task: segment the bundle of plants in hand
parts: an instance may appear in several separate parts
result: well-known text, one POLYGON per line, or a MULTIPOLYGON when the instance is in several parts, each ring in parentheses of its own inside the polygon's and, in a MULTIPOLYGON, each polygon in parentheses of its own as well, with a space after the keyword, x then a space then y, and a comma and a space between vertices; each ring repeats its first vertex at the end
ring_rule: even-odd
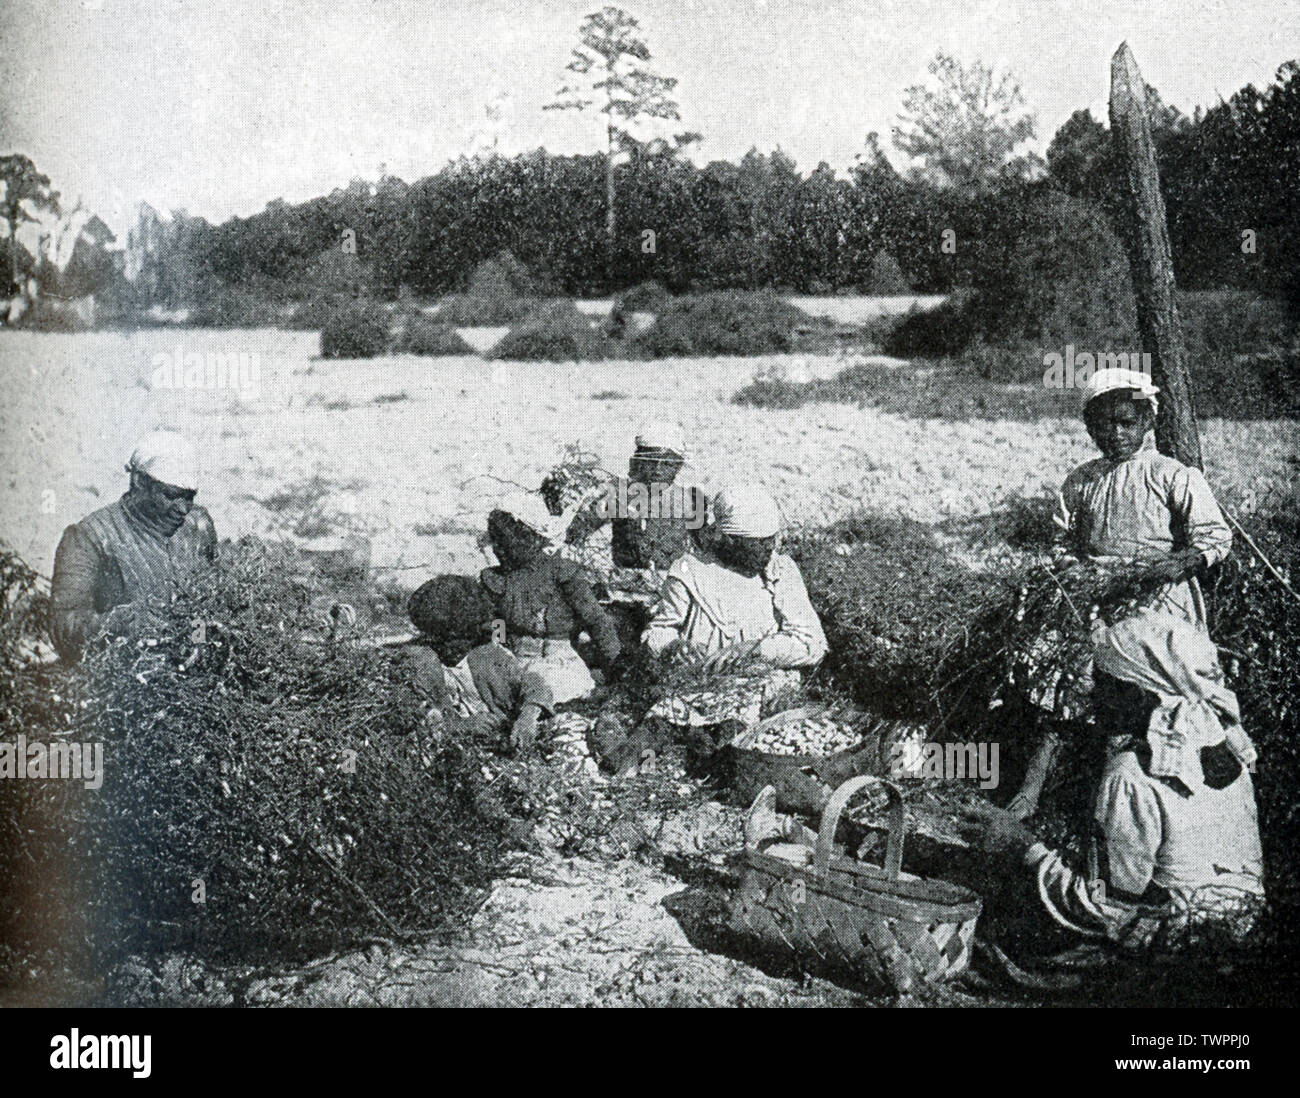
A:
POLYGON ((961 628, 936 654, 930 686, 936 716, 945 725, 972 727, 988 721, 990 711, 1005 704, 1014 713, 1031 704, 1068 720, 1082 717, 1078 686, 1090 664, 1097 628, 1114 624, 1150 602, 1169 582, 1167 577, 1136 563, 1106 564, 1064 559, 1051 563, 1034 563, 1003 576, 985 576, 984 596, 972 603, 961 628))
MULTIPOLYGON (((326 632, 311 610, 317 579, 295 551, 248 539, 224 548, 219 568, 195 574, 166 602, 119 614, 118 633, 92 642, 80 666, 67 674, 61 728, 26 729, 27 739, 62 731, 78 742, 103 744, 103 788, 91 791, 77 783, 29 782, 38 797, 57 783, 58 808, 0 853, 9 870, 25 859, 46 869, 26 876, 57 890, 73 873, 81 885, 70 905, 87 915, 83 938, 93 955, 182 944, 213 955, 284 954, 340 946, 367 934, 398 935, 437 929, 470 911, 504 849, 508 813, 486 791, 480 748, 430 727, 398 664, 386 651, 364 646, 337 622, 326 632)), ((15 922, 33 919, 45 899, 39 885, 5 901, 15 922)), ((32 818, 31 806, 10 805, 20 818, 32 818)))

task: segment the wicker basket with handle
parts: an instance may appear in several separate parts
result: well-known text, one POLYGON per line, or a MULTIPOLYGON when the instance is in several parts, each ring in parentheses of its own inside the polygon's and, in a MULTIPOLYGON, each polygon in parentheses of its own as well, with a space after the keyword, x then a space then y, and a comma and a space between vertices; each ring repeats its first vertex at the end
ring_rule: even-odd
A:
POLYGON ((904 809, 900 793, 893 784, 872 776, 857 776, 840 786, 825 806, 811 866, 749 848, 745 851, 742 880, 731 905, 732 926, 765 942, 865 978, 879 980, 897 991, 906 991, 920 982, 936 982, 967 967, 976 920, 983 907, 975 892, 945 881, 921 878, 901 872, 904 831, 904 809), (889 831, 883 867, 877 867, 835 854, 834 837, 844 808, 855 793, 873 782, 884 786, 889 798, 889 831))

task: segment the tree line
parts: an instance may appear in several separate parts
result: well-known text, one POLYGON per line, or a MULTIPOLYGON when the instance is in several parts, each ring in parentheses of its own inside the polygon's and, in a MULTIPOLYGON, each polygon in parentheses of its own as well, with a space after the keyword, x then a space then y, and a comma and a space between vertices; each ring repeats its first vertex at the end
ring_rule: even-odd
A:
MULTIPOLYGON (((463 157, 413 184, 385 175, 297 205, 275 200, 258 214, 215 225, 177 210, 166 220, 146 208, 131 234, 135 253, 129 289, 103 263, 81 262, 65 292, 130 293, 141 305, 188 306, 235 286, 267 300, 300 300, 342 291, 388 299, 401 295, 434 296, 464 288, 477 265, 506 251, 523 263, 544 292, 583 296, 607 294, 654 279, 672 291, 769 288, 807 294, 846 292, 945 292, 987 281, 987 267, 1017 249, 1062 196, 1116 221, 1119 190, 1107 127, 1079 110, 1051 138, 1045 162, 1021 149, 1034 132, 1015 85, 977 64, 964 67, 941 54, 929 67, 936 86, 908 88, 893 144, 914 163, 897 171, 872 133, 851 171, 840 175, 824 163, 805 175, 784 152, 752 150, 739 160, 697 165, 682 154, 697 134, 640 140, 626 98, 605 100, 608 148, 594 155, 558 156, 541 149, 519 155, 463 157), (964 129, 942 124, 944 118, 969 120, 964 129)), ((1300 302, 1300 62, 1286 62, 1263 90, 1250 85, 1209 110, 1186 117, 1150 91, 1152 119, 1178 282, 1185 289, 1237 287, 1300 302)), ((601 53, 600 26, 643 63, 650 56, 629 25, 606 8, 604 24, 584 23, 584 42, 610 73, 620 71, 614 46, 601 53)), ((676 123, 671 81, 655 82, 636 68, 648 115, 676 123)))

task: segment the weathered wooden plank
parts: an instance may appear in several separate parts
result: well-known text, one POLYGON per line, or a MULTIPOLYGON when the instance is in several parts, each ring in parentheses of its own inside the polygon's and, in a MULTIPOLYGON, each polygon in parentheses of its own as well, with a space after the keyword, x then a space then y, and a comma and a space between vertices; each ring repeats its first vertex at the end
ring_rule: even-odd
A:
POLYGON ((1143 349, 1151 354, 1153 379, 1161 390, 1156 427, 1157 449, 1191 467, 1202 468, 1202 459, 1185 358, 1185 351, 1175 298, 1175 285, 1166 217, 1147 107, 1146 87, 1131 49, 1125 41, 1112 57, 1109 112, 1112 138, 1126 199, 1126 245, 1130 262, 1143 349))

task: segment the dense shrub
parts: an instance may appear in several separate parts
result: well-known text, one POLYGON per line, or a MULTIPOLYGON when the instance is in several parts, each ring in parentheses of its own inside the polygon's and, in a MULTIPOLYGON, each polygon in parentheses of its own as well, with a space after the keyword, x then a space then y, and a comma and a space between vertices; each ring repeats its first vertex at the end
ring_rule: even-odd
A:
POLYGON ((772 292, 714 291, 676 298, 660 312, 651 328, 635 338, 634 345, 642 356, 652 358, 727 355, 754 355, 787 351, 793 347, 795 326, 813 323, 808 315, 772 292))
POLYGON ((15 326, 26 330, 55 333, 75 333, 89 330, 89 325, 72 309, 60 301, 53 301, 39 297, 32 302, 18 320, 15 326))
POLYGON ((479 264, 472 273, 465 292, 445 295, 439 304, 438 319, 453 327, 499 326, 516 324, 524 321, 542 296, 542 287, 516 258, 507 251, 494 258, 479 264))
POLYGON ((140 611, 124 635, 91 646, 81 666, 50 679, 39 667, 17 669, 3 712, 2 736, 104 744, 103 789, 86 791, 79 782, 0 782, 6 842, 0 850, 0 922, 11 950, 58 925, 57 941, 97 962, 123 951, 184 945, 212 956, 281 953, 342 946, 368 934, 399 935, 436 929, 466 914, 502 852, 508 815, 484 790, 483 759, 473 740, 429 727, 395 657, 357 644, 345 629, 326 636, 311 610, 319 582, 293 553, 249 540, 224 548, 220 568, 199 574, 177 591, 174 602, 140 611), (200 879, 206 896, 201 906, 191 898, 200 879))
POLYGON ((356 299, 350 294, 321 293, 301 302, 295 303, 288 314, 281 322, 281 326, 289 330, 312 331, 321 331, 332 316, 336 313, 352 304, 356 299))
POLYGON ((973 335, 973 322, 970 314, 968 296, 957 293, 935 308, 926 310, 911 308, 886 336, 882 348, 886 354, 902 358, 937 358, 958 354, 966 348, 973 335))
POLYGON ((395 347, 398 352, 432 357, 469 355, 474 353, 472 349, 453 328, 441 321, 415 313, 407 318, 405 328, 395 347))
POLYGON ((1028 341, 1045 350, 1062 350, 1067 342, 1094 350, 1137 350, 1136 315, 1126 254, 1103 213, 1085 202, 1050 191, 1034 194, 1012 193, 992 198, 978 263, 972 268, 971 293, 957 297, 941 309, 907 317, 886 344, 887 353, 905 357, 959 354, 976 336, 998 346, 1016 346, 1028 341))
POLYGON ((570 300, 540 305, 523 323, 516 326, 492 349, 491 358, 527 361, 571 361, 611 357, 611 343, 593 324, 590 318, 581 313, 570 300))
POLYGON ((343 304, 327 316, 321 329, 320 344, 322 357, 359 359, 385 355, 389 346, 389 316, 383 306, 373 301, 360 300, 343 304))
POLYGON ((1137 350, 1136 314, 1127 255, 1103 213, 1085 202, 1049 191, 1026 200, 1014 194, 998 202, 996 244, 974 269, 970 302, 974 331, 991 343, 1008 344, 1028 340, 1044 344, 1047 349, 1062 349, 1066 342, 1096 350, 1137 350))
POLYGON ((548 296, 550 288, 509 250, 505 250, 475 267, 467 283, 467 294, 476 298, 505 298, 510 297, 526 299, 548 296))
POLYGON ((478 297, 467 294, 452 293, 443 297, 439 303, 437 316, 440 321, 452 327, 495 327, 509 325, 521 322, 532 312, 536 304, 534 300, 509 297, 478 297))
POLYGON ((615 300, 615 307, 620 307, 626 312, 640 311, 657 312, 665 307, 673 300, 672 295, 661 283, 655 280, 651 280, 636 285, 618 294, 615 300))
POLYGON ((881 251, 874 255, 871 262, 869 289, 870 294, 882 295, 907 294, 911 292, 911 287, 896 259, 889 252, 881 251))
POLYGON ((788 550, 799 564, 813 602, 822 618, 831 648, 824 668, 860 703, 881 715, 914 719, 932 716, 931 680, 933 660, 964 628, 970 606, 977 600, 985 581, 946 550, 929 527, 913 519, 859 513, 824 528, 802 531, 788 540, 788 550))

